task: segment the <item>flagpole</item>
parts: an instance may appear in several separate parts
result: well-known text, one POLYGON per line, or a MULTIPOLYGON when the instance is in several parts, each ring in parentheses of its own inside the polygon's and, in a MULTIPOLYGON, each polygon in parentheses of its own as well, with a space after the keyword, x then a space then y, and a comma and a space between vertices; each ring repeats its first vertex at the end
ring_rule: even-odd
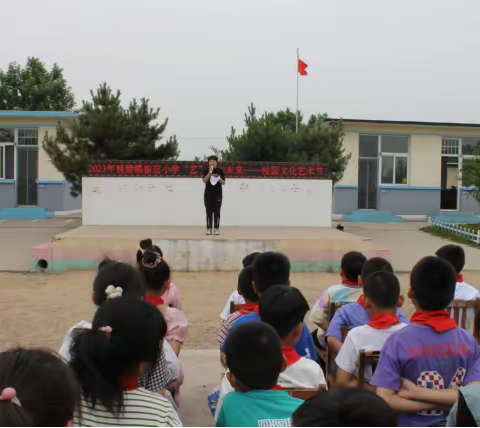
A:
POLYGON ((298 68, 299 62, 299 48, 297 48, 297 56, 296 67, 297 83, 296 90, 297 88, 296 97, 296 128, 295 133, 298 134, 298 130, 299 122, 298 124, 299 116, 298 104, 299 98, 299 72, 298 68))

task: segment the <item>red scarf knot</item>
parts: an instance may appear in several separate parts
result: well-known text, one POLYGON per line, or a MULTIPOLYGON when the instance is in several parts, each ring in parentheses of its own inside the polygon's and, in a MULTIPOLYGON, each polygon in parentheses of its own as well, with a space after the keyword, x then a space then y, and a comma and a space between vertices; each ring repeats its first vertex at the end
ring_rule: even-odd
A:
POLYGON ((457 282, 464 282, 464 279, 462 274, 461 273, 457 275, 457 282))
POLYGON ((162 297, 158 296, 151 295, 147 294, 144 299, 145 301, 154 305, 157 306, 163 305, 165 303, 162 297))
POLYGON ((289 366, 295 363, 301 359, 301 356, 295 351, 294 347, 288 346, 282 346, 282 353, 286 360, 287 364, 287 366, 289 366))
POLYGON ((389 328, 399 323, 399 317, 393 314, 382 314, 380 315, 376 315, 372 317, 371 316, 371 321, 367 324, 371 327, 380 330, 389 328))
POLYGON ((282 390, 282 387, 279 385, 275 385, 275 386, 270 389, 272 390, 282 390))
POLYGON ((365 307, 365 297, 363 293, 362 296, 361 294, 357 301, 364 309, 365 307))
POLYGON ((124 390, 128 391, 135 390, 139 388, 138 378, 139 377, 131 375, 127 375, 129 376, 125 376, 121 382, 121 385, 124 390))
POLYGON ((417 312, 412 315, 410 319, 410 322, 422 325, 426 325, 430 327, 438 333, 442 333, 458 327, 455 320, 450 317, 449 313, 445 310, 439 310, 437 311, 417 312))
POLYGON ((243 315, 248 314, 253 312, 258 313, 259 311, 259 304, 246 304, 242 306, 242 308, 238 311, 243 315))

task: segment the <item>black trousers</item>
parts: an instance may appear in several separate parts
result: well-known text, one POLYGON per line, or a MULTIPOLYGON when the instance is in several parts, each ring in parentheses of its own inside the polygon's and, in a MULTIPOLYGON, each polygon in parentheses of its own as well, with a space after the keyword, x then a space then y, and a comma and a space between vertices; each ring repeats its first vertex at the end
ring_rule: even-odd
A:
POLYGON ((222 196, 204 196, 204 202, 206 210, 207 229, 212 229, 212 228, 218 229, 220 226, 220 214, 222 202, 222 196), (213 220, 213 228, 212 226, 212 218, 213 220))

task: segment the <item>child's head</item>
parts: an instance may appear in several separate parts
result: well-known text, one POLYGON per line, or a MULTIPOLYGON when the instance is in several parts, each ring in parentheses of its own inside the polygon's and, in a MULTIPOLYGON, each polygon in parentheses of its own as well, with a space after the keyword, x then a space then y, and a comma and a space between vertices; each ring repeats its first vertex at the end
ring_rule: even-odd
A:
POLYGON ((309 309, 309 305, 300 291, 296 288, 285 285, 277 285, 268 289, 262 296, 260 300, 259 311, 260 319, 274 328, 280 337, 284 346, 294 346, 302 334, 304 318, 309 309))
POLYGON ((292 426, 297 427, 351 427, 360 426, 383 427, 393 427, 397 425, 397 415, 385 401, 373 392, 357 388, 335 388, 315 396, 304 402, 294 413, 292 417, 292 426))
POLYGON ((143 255, 140 267, 140 272, 145 282, 146 288, 163 294, 170 286, 171 271, 169 266, 159 253, 150 250, 146 250, 143 255))
POLYGON ((73 418, 74 410, 79 401, 79 391, 78 384, 72 371, 60 358, 47 350, 18 348, 0 353, 0 415, 0 426, 67 426, 73 418))
POLYGON ((341 264, 341 276, 347 280, 353 282, 357 283, 363 267, 367 259, 361 252, 352 251, 347 253, 342 257, 341 264))
POLYGON ((242 260, 242 264, 244 268, 252 265, 257 256, 261 254, 260 252, 253 252, 248 255, 242 260))
POLYGON ((218 162, 218 157, 216 155, 212 155, 208 157, 208 163, 209 167, 211 167, 215 168, 217 166, 218 162))
POLYGON ((232 330, 229 334, 226 341, 225 350, 227 366, 230 371, 227 375, 231 384, 235 390, 245 392, 252 390, 268 390, 272 388, 277 384, 278 376, 284 369, 284 363, 279 336, 272 327, 262 322, 249 322, 241 325, 232 330))
POLYGON ((255 292, 253 288, 253 271, 252 266, 246 266, 240 273, 238 279, 238 285, 237 289, 239 294, 243 297, 246 303, 257 303, 259 300, 259 296, 255 292))
POLYGON ((92 298, 94 303, 99 306, 105 302, 108 298, 123 296, 130 296, 138 298, 143 298, 145 291, 145 287, 140 276, 133 267, 125 263, 113 261, 105 261, 100 267, 93 284, 93 291, 92 298))
POLYGON ((391 310, 395 313, 400 297, 400 284, 396 276, 392 273, 381 271, 372 273, 368 276, 363 286, 363 292, 364 290, 366 308, 368 309, 372 306, 379 311, 391 310))
POLYGON ((438 251, 437 249, 436 255, 442 259, 447 261, 451 263, 455 270, 457 274, 461 273, 464 267, 465 263, 465 253, 463 248, 457 245, 451 244, 441 247, 438 251))
POLYGON ((72 358, 70 364, 78 378, 83 395, 88 402, 94 406, 97 401, 101 402, 108 410, 114 413, 120 413, 123 407, 123 389, 122 384, 126 378, 140 376, 155 362, 163 339, 166 335, 167 325, 160 311, 154 306, 135 298, 123 297, 109 300, 99 307, 94 317, 91 329, 78 329, 74 332, 71 350, 72 358))
POLYGON ((433 311, 446 309, 453 299, 456 285, 456 273, 452 265, 439 257, 428 256, 420 260, 414 267, 411 273, 410 280, 410 290, 409 295, 417 309, 421 309, 425 311, 433 311))
POLYGON ((290 263, 288 258, 283 254, 276 252, 266 252, 257 256, 253 264, 253 275, 255 288, 259 295, 265 292, 270 287, 274 285, 289 285, 290 281, 289 279, 290 275, 290 263))
POLYGON ((156 252, 160 254, 163 259, 163 254, 161 250, 158 246, 154 245, 153 244, 152 239, 148 238, 140 241, 138 249, 136 255, 136 261, 138 266, 140 264, 142 260, 143 254, 146 250, 151 250, 156 252))
POLYGON ((361 271, 360 282, 365 283, 365 282, 369 275, 375 272, 385 272, 394 273, 393 268, 389 261, 383 258, 379 257, 375 257, 367 260, 363 266, 361 271))

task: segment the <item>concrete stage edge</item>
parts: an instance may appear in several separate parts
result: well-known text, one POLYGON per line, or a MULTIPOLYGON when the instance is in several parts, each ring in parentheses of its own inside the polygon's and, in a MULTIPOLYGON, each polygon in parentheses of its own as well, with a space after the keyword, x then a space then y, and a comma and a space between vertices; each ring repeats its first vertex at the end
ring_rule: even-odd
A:
POLYGON ((223 227, 220 236, 205 236, 205 229, 200 227, 94 226, 82 226, 55 236, 53 242, 39 245, 32 248, 31 252, 30 271, 58 273, 73 270, 88 270, 97 269, 99 262, 106 257, 134 264, 136 252, 140 239, 151 238, 162 249, 164 256, 174 271, 239 271, 244 256, 255 251, 280 251, 289 257, 294 272, 335 272, 339 270, 341 258, 345 252, 356 250, 362 252, 368 257, 379 256, 390 259, 390 250, 375 245, 367 238, 329 228, 289 227, 223 227))

